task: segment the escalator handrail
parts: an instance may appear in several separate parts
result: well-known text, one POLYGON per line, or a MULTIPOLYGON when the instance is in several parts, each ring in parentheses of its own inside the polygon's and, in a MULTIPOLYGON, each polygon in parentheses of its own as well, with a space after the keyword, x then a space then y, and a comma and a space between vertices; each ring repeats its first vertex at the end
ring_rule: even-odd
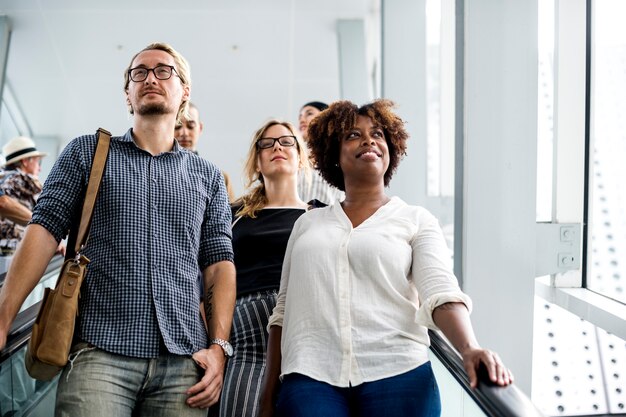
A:
POLYGON ((38 312, 41 305, 41 300, 18 314, 12 325, 7 338, 7 342, 4 348, 0 352, 0 363, 2 363, 28 343, 32 332, 32 327, 37 317, 38 312))
MULTIPOLYGON (((38 312, 41 305, 41 300, 28 308, 20 312, 12 323, 7 339, 5 347, 0 352, 0 363, 4 362, 8 358, 28 343, 31 335, 33 325, 37 317, 38 312)), ((59 274, 64 261, 63 256, 56 255, 47 266, 44 276, 53 273, 59 274)), ((0 288, 4 282, 5 274, 0 274, 0 288)))
POLYGON ((523 392, 513 384, 505 387, 497 386, 490 381, 485 368, 478 372, 479 383, 476 389, 472 389, 461 359, 456 350, 440 335, 436 331, 429 330, 431 344, 430 349, 485 414, 491 417, 540 417, 544 416, 523 392))
MULTIPOLYGON (((55 270, 59 270, 61 267, 64 261, 64 257, 62 255, 58 254, 53 256, 53 257, 46 268, 46 270, 44 274, 44 276, 55 270)), ((4 283, 5 278, 6 274, 6 271, 1 273, 0 274, 0 286, 1 288, 4 283)))

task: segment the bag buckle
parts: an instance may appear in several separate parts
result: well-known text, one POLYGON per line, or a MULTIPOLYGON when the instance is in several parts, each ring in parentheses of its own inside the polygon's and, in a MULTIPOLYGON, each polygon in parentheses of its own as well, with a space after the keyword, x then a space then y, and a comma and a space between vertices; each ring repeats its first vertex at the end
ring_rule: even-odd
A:
POLYGON ((83 255, 82 254, 82 250, 84 249, 84 245, 81 245, 80 249, 77 251, 73 259, 74 264, 78 265, 81 264, 85 265, 89 263, 90 261, 88 258, 83 255))

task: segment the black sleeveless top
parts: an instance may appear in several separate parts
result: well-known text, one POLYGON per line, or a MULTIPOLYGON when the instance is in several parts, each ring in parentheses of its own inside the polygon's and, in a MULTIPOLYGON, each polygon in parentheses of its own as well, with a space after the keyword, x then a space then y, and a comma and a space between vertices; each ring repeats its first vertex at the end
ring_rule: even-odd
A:
POLYGON ((237 298, 252 293, 279 289, 283 261, 289 237, 295 222, 306 210, 297 208, 265 208, 256 213, 257 218, 243 217, 237 219, 233 214, 234 222, 232 232, 232 240, 235 266, 237 271, 237 298))

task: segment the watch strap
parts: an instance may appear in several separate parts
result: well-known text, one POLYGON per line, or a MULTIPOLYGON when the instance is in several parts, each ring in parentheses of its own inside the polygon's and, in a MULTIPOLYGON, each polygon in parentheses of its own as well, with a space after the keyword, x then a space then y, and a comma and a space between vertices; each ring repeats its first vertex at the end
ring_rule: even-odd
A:
POLYGON ((232 357, 233 355, 233 348, 231 344, 227 341, 223 339, 217 338, 215 338, 210 340, 210 345, 215 344, 219 345, 222 349, 226 357, 232 357))

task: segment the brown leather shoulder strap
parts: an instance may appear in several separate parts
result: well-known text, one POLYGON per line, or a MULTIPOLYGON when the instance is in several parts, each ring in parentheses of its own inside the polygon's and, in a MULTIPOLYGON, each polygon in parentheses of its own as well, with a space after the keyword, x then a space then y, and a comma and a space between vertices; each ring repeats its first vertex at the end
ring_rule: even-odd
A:
POLYGON ((85 245, 88 238, 90 224, 92 219, 93 211, 103 175, 110 145, 111 133, 99 127, 97 144, 93 160, 82 210, 81 218, 75 243, 75 253, 79 253, 80 249, 85 245))

